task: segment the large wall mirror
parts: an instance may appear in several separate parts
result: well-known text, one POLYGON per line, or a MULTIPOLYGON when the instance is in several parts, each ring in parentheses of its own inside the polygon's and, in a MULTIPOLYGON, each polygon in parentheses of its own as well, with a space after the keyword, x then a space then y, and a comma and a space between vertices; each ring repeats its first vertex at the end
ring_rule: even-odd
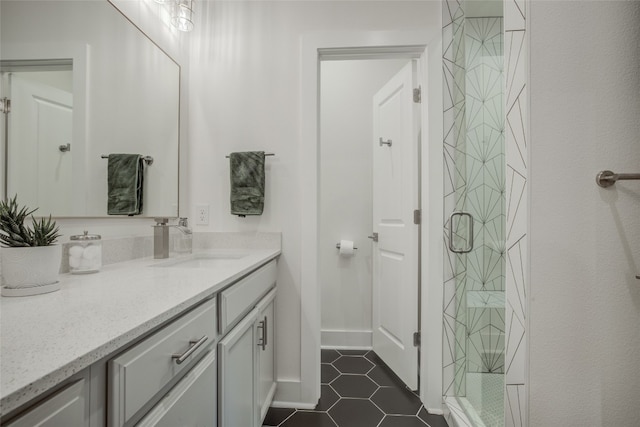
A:
POLYGON ((20 203, 39 208, 38 214, 60 217, 107 217, 108 193, 108 155, 113 154, 138 154, 151 157, 153 162, 143 162, 143 200, 141 216, 177 217, 178 213, 178 178, 180 66, 128 20, 109 1, 37 1, 3 0, 0 4, 0 72, 2 92, 0 98, 10 99, 10 111, 0 116, 3 139, 2 161, 4 172, 1 176, 3 197, 17 195, 20 203))

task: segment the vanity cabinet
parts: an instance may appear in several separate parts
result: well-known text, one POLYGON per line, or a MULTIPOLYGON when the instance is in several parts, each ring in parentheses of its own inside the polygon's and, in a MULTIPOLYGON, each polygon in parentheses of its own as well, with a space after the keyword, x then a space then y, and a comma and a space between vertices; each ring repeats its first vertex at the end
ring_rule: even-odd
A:
POLYGON ((275 302, 276 290, 274 289, 257 305, 258 315, 256 324, 258 345, 258 370, 257 374, 258 380, 258 408, 260 417, 259 422, 263 421, 270 406, 276 389, 275 340, 275 302))
POLYGON ((85 427, 89 427, 89 390, 87 378, 80 378, 63 388, 32 408, 15 420, 7 424, 2 424, 8 427, 60 427, 64 426, 85 427))
POLYGON ((195 305, 136 340, 124 343, 118 350, 94 363, 44 394, 45 398, 18 408, 0 421, 8 427, 152 427, 200 426, 207 427, 260 427, 272 400, 276 387, 275 356, 275 307, 277 264, 273 259, 267 263, 199 300, 195 305))
POLYGON ((219 398, 218 413, 219 427, 257 427, 261 425, 275 393, 274 313, 275 301, 275 261, 245 279, 245 287, 241 287, 243 299, 235 300, 239 290, 231 288, 234 293, 225 295, 226 290, 222 292, 220 313, 246 313, 240 319, 229 317, 220 323, 222 329, 224 324, 236 324, 218 343, 219 371, 218 394, 219 398), (232 301, 235 310, 223 310, 224 301, 232 301))
MULTIPOLYGON (((199 356, 214 348, 217 332, 216 299, 212 298, 162 328, 152 335, 116 357, 109 362, 109 427, 120 427, 132 425, 149 411, 151 406, 191 368, 199 356)), ((186 390, 181 393, 187 394, 186 390)))
POLYGON ((200 426, 215 427, 217 422, 216 415, 217 369, 215 349, 211 349, 197 365, 188 372, 162 399, 136 426, 141 427, 165 427, 188 426, 200 426))

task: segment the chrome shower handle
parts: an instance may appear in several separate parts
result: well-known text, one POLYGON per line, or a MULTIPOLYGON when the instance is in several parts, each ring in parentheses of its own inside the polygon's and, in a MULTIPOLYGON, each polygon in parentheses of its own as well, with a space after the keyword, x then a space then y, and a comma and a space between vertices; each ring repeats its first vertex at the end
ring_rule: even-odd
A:
POLYGON ((449 218, 449 250, 454 253, 468 253, 473 250, 474 242, 474 235, 473 228, 474 218, 470 213, 461 211, 453 211, 449 218), (463 249, 458 249, 454 247, 453 242, 453 219, 457 216, 467 216, 469 219, 469 237, 467 240, 469 243, 468 247, 463 249))

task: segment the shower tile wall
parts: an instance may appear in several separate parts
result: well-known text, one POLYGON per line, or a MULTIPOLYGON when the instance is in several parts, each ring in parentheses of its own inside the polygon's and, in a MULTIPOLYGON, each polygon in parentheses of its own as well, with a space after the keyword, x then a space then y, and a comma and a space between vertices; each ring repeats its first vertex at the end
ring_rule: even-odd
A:
POLYGON ((474 250, 467 255, 465 295, 467 308, 466 314, 467 340, 466 350, 467 372, 504 373, 504 311, 505 231, 504 124, 504 95, 502 18, 467 18, 465 22, 466 102, 466 178, 465 209, 474 216, 474 250))
MULTIPOLYGON (((466 18, 458 2, 445 2, 443 59, 445 82, 445 136, 444 141, 445 175, 445 248, 448 243, 449 213, 458 210, 470 212, 474 217, 474 250, 466 255, 455 254, 445 249, 445 266, 443 333, 443 395, 464 396, 466 391, 465 372, 504 372, 504 323, 505 214, 504 139, 502 18, 466 18)), ((467 228, 461 221, 454 224, 454 236, 464 247, 467 228)))
POLYGON ((455 297, 463 294, 466 274, 466 256, 452 253, 448 249, 449 213, 461 208, 458 194, 465 185, 465 146, 466 142, 465 121, 465 84, 464 13, 461 2, 455 0, 443 0, 443 71, 444 85, 443 89, 444 137, 443 143, 444 169, 444 212, 445 224, 443 224, 444 258, 443 343, 443 396, 453 396, 464 392, 465 387, 464 380, 466 336, 466 329, 464 320, 466 303, 465 299, 455 297))
POLYGON ((528 268, 528 237, 527 233, 528 211, 527 179, 528 175, 528 99, 527 75, 528 65, 528 46, 526 12, 529 6, 529 0, 505 1, 504 17, 505 35, 506 114, 507 128, 505 144, 507 169, 506 173, 507 193, 507 246, 506 305, 505 309, 506 325, 506 378, 505 427, 528 427, 527 411, 528 389, 526 380, 528 376, 528 368, 526 359, 527 345, 528 268))

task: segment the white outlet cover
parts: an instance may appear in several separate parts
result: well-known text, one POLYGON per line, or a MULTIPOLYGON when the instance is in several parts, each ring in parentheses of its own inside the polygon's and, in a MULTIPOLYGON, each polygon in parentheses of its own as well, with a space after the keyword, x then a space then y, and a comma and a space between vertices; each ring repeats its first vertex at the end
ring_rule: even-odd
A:
POLYGON ((198 225, 208 225, 209 223, 209 205, 197 205, 196 207, 196 211, 195 224, 198 225))

